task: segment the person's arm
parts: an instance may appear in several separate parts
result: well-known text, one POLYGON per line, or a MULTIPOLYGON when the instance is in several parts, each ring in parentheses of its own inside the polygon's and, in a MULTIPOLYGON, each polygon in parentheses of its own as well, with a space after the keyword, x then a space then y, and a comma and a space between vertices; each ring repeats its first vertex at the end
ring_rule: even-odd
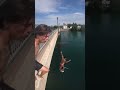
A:
POLYGON ((36 44, 35 42, 35 58, 37 56, 39 49, 39 44, 36 44))
POLYGON ((36 60, 35 61, 35 70, 39 71, 43 66, 43 65, 36 60))

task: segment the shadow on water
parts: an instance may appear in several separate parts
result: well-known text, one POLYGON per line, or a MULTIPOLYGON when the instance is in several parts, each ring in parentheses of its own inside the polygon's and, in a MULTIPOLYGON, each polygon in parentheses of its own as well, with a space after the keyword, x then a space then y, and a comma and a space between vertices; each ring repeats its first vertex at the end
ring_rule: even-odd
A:
POLYGON ((48 77, 47 85, 46 86, 46 90, 74 90, 72 89, 77 90, 84 90, 85 86, 85 64, 84 66, 85 62, 85 53, 84 55, 85 51, 85 32, 61 32, 61 36, 58 38, 55 49, 53 54, 50 70, 48 77), (59 70, 59 66, 61 59, 60 50, 61 52, 61 49, 64 55, 65 56, 69 59, 71 59, 71 62, 65 65, 65 66, 69 68, 70 69, 65 69, 65 72, 63 73, 62 74, 59 70), (65 42, 68 44, 61 44, 65 42))

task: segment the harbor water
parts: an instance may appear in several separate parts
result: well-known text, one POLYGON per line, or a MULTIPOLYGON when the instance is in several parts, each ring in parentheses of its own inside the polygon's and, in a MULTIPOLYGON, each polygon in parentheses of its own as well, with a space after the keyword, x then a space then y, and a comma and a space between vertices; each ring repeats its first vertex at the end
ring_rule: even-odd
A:
POLYGON ((50 68, 50 72, 49 72, 46 86, 46 90, 85 90, 85 32, 81 32, 77 31, 73 32, 69 31, 63 31, 65 32, 61 32, 61 34, 58 38, 55 49, 54 50, 53 56, 52 59, 50 68), (64 73, 63 73, 59 71, 59 65, 61 60, 61 56, 60 51, 62 51, 64 56, 69 60, 70 58, 71 60, 71 61, 64 66, 68 68, 67 70, 66 68, 64 73))

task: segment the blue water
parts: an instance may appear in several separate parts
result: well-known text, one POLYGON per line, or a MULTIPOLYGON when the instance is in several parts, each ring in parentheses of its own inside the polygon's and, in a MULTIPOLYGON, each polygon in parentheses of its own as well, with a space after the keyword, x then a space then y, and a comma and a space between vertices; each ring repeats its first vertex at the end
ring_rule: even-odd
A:
POLYGON ((46 90, 85 90, 85 32, 73 32, 68 31, 64 32, 61 32, 61 34, 58 39, 56 45, 53 55, 50 69, 46 86, 46 90), (65 57, 68 57, 66 58, 71 59, 71 63, 70 61, 69 63, 65 65, 65 66, 70 69, 65 69, 65 72, 63 73, 62 74, 59 70, 59 65, 61 58, 60 51, 61 49, 65 57))

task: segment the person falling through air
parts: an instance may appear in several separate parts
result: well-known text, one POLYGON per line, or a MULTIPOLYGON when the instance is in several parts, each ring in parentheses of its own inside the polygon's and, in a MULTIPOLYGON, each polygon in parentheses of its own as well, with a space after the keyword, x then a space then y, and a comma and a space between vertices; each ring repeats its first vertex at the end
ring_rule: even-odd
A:
POLYGON ((65 64, 71 61, 71 60, 66 61, 68 60, 66 60, 67 58, 63 56, 62 51, 61 52, 62 59, 61 60, 59 70, 60 68, 60 72, 64 72, 65 67, 67 69, 69 68, 63 66, 65 65, 65 64))

